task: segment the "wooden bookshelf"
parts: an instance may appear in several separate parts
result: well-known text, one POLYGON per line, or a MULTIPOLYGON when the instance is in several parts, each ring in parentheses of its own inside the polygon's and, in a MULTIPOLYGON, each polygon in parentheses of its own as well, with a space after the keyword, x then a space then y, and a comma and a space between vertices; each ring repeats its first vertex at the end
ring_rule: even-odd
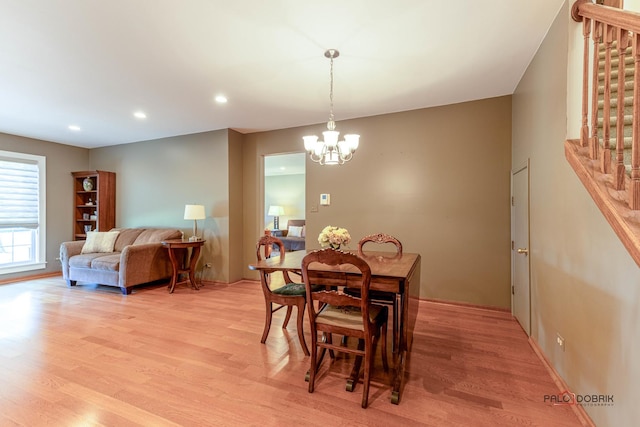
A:
POLYGON ((104 171, 80 171, 78 172, 72 172, 74 185, 74 200, 73 210, 74 214, 73 225, 73 240, 82 240, 86 239, 86 231, 108 231, 115 226, 115 173, 104 171), (85 185, 85 180, 89 181, 91 185, 85 185))

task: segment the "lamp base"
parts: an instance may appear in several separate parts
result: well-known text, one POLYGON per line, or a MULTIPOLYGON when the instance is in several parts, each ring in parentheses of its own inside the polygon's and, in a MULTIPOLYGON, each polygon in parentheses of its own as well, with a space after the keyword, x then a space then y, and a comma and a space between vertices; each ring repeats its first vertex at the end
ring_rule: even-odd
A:
POLYGON ((192 236, 188 238, 190 242, 195 242, 200 240, 201 239, 197 236, 192 236))

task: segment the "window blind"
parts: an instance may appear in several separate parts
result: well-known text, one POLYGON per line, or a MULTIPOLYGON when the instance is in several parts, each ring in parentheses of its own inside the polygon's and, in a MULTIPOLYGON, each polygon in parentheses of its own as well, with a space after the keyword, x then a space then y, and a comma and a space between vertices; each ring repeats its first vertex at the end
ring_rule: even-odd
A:
POLYGON ((39 175, 38 164, 34 162, 13 160, 8 160, 0 158, 0 228, 12 228, 16 227, 31 228, 37 228, 39 215, 39 175))

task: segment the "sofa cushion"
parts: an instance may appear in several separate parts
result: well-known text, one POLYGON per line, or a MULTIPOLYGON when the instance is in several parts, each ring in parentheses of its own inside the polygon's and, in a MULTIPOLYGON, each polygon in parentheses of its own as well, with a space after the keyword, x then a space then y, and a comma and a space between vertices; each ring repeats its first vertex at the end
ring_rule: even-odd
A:
POLYGON ((145 229, 135 240, 133 244, 158 243, 163 241, 163 240, 180 238, 182 234, 179 230, 175 229, 168 229, 157 228, 153 229, 145 229))
POLYGON ((136 239, 144 230, 144 228, 123 228, 121 229, 115 228, 111 231, 119 230, 120 232, 116 240, 114 247, 114 251, 119 252, 123 251, 125 246, 131 245, 136 239))
MULTIPOLYGON (((94 259, 101 257, 107 256, 111 256, 104 253, 90 253, 86 254, 82 254, 73 256, 69 259, 69 268, 91 268, 92 263, 94 259)), ((117 256, 119 257, 120 255, 118 252, 117 256)))
POLYGON ((120 263, 121 255, 120 253, 114 253, 112 254, 106 255, 99 257, 93 259, 91 263, 91 268, 94 269, 102 270, 119 271, 119 267, 120 263))
POLYGON ((86 232, 87 238, 81 250, 81 254, 94 253, 108 253, 113 252, 116 239, 119 233, 118 231, 100 232, 90 232, 86 232))

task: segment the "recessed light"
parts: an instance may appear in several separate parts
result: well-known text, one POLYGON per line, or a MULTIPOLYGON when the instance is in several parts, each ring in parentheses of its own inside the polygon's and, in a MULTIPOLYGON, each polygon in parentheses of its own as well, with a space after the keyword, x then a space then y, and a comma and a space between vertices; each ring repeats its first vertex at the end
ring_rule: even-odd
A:
POLYGON ((228 101, 226 97, 222 95, 218 95, 215 97, 215 101, 218 103, 227 103, 227 101, 228 101))
POLYGON ((137 111, 133 113, 134 117, 136 117, 138 119, 145 119, 147 118, 146 114, 142 111, 137 111))
POLYGON ((82 130, 81 129, 79 126, 75 125, 69 125, 68 128, 69 130, 77 132, 82 130))

